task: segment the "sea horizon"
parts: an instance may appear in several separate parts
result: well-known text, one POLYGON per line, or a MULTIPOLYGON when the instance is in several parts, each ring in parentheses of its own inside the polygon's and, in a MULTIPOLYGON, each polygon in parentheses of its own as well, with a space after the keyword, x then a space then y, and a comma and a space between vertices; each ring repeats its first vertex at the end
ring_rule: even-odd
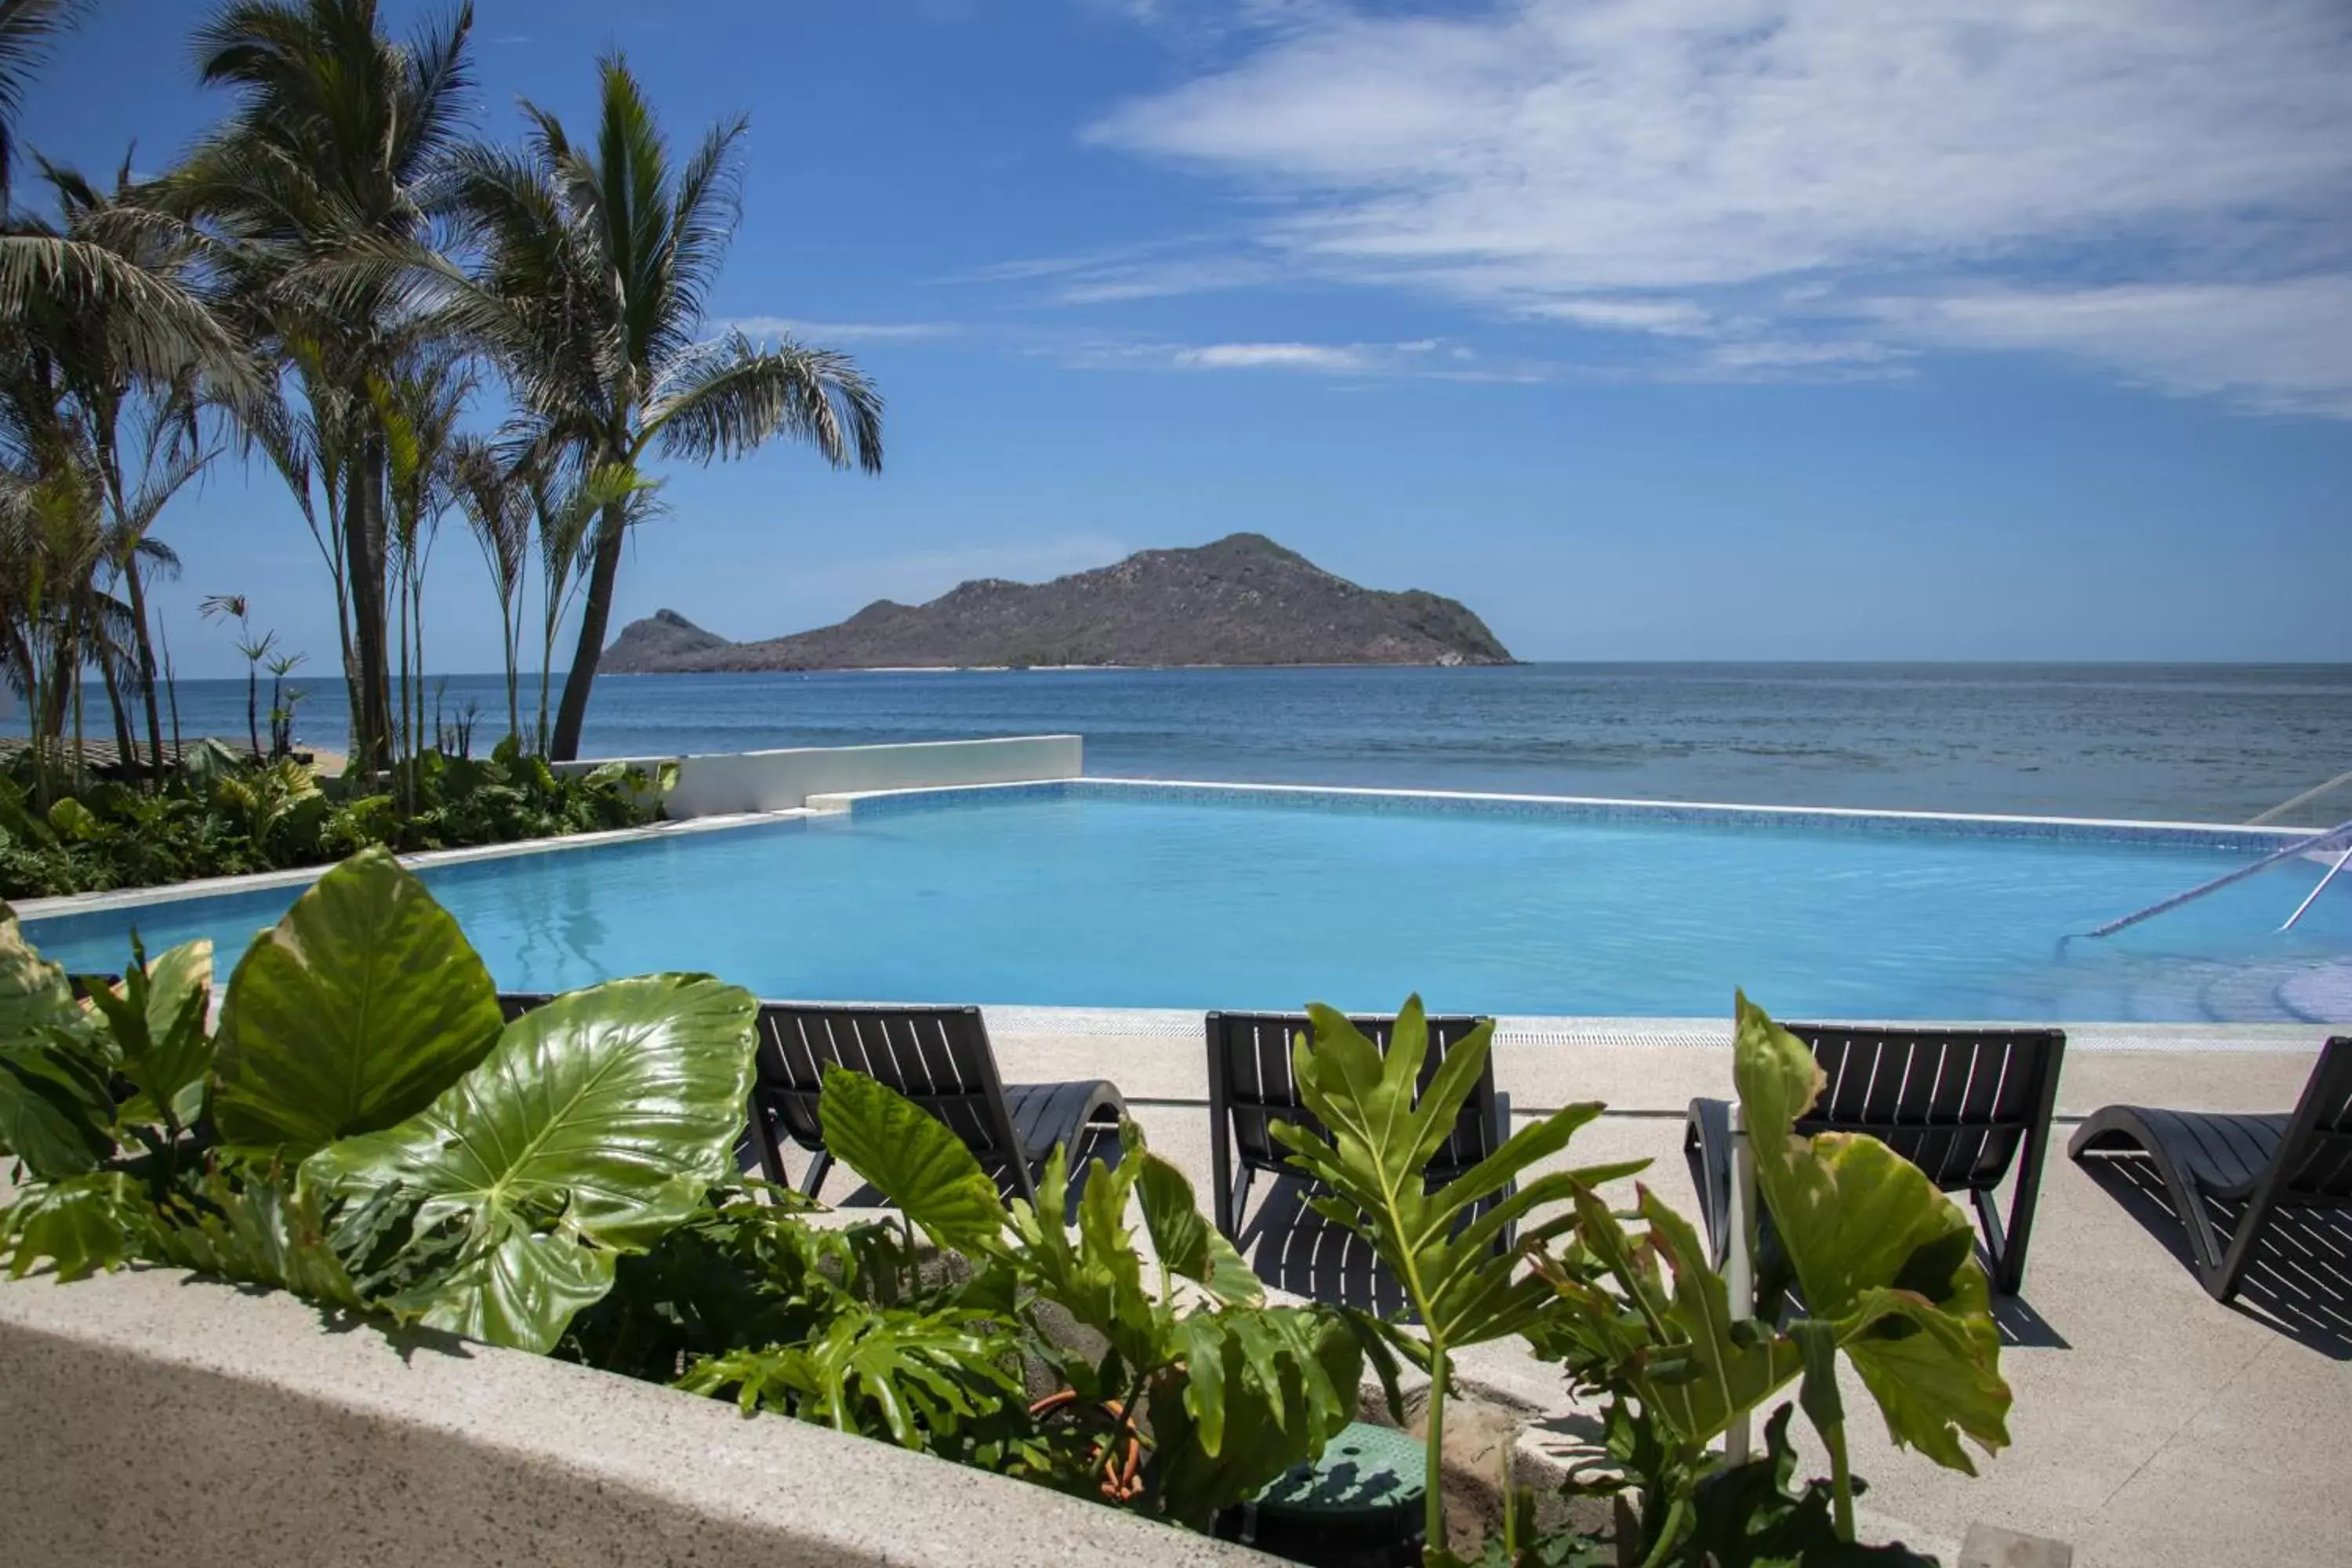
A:
MULTIPOLYGON (((1890 809, 2242 823, 2352 767, 2352 662, 1576 660, 1482 667, 1358 666, 779 671, 614 676, 598 679, 583 736, 583 756, 643 756, 1066 731, 1086 736, 1087 772, 1106 775, 1890 809)), ((427 706, 447 722, 473 710, 472 749, 486 752, 504 731, 504 677, 494 673, 428 677, 427 706)), ((182 734, 238 736, 246 731, 246 682, 211 677, 178 682, 182 734)), ((304 693, 294 731, 302 746, 340 752, 345 731, 338 683, 331 675, 289 683, 304 693)), ((537 673, 521 680, 525 723, 537 707, 537 673)), ((103 708, 93 704, 87 732, 105 735, 103 708)), ((2351 789, 2312 808, 2352 807, 2351 789)))

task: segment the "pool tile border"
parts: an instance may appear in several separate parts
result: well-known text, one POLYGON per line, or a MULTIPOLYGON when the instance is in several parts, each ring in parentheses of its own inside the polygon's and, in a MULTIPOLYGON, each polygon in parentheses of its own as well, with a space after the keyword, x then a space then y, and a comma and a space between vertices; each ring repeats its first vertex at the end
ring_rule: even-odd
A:
MULTIPOLYGON (((677 837, 680 836, 760 826, 809 818, 814 814, 803 808, 658 822, 636 827, 600 831, 399 856, 400 863, 411 870, 677 837)), ((16 901, 9 906, 23 921, 102 913, 215 896, 231 896, 285 888, 306 888, 331 868, 326 864, 239 876, 205 879, 163 885, 16 901)))
POLYGON ((958 804, 1035 799, 1150 799, 1216 804, 1278 804, 1323 810, 1395 814, 1570 818, 1590 821, 1779 828, 1885 835, 2133 843, 2194 848, 2273 851, 2313 836, 2309 829, 2210 824, 1872 810, 1861 809, 1281 784, 1087 777, 1074 780, 923 788, 811 797, 810 807, 820 814, 873 817, 958 804))

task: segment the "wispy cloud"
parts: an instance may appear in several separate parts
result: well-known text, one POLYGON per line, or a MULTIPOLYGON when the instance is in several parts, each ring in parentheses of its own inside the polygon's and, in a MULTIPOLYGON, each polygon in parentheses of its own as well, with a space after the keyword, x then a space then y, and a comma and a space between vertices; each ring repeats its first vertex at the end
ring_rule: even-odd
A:
POLYGON ((1325 373, 1360 372, 1371 366, 1371 358, 1363 348, 1294 342, 1231 342, 1178 349, 1171 355, 1173 364, 1189 369, 1292 369, 1325 373))
POLYGON ((1359 382, 1396 377, 1486 381, 1542 379, 1541 367, 1480 365, 1475 350, 1435 338, 1393 342, 1321 343, 1297 341, 1239 342, 1192 343, 1104 337, 1071 337, 1034 348, 1069 368, 1093 370, 1291 373, 1345 378, 1359 382))
POLYGON ((762 315, 730 319, 718 323, 722 330, 737 330, 758 341, 788 337, 801 342, 821 346, 866 342, 906 342, 929 340, 957 335, 963 330, 957 324, 938 322, 869 322, 810 321, 762 315))
MULTIPOLYGON (((1133 287, 1271 273, 1414 287, 1503 312, 1655 339, 1662 368, 1846 374, 1926 345, 2038 350, 2082 357, 2174 393, 2227 395, 2252 407, 2314 414, 2352 409, 2352 337, 2341 324, 2352 268, 2352 20, 2340 0, 1915 0, 1887 7, 1834 0, 1513 0, 1468 17, 1401 14, 1394 6, 1295 5, 1172 89, 1120 106, 1086 132, 1092 142, 1233 177, 1265 216, 1243 245, 1134 263, 1133 287)), ((1226 11, 1255 26, 1265 6, 1226 11)))

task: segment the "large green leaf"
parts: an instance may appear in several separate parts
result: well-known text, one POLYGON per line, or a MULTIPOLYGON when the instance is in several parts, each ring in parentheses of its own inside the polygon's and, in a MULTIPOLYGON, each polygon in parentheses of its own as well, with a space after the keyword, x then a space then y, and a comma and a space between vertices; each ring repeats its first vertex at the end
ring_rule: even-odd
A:
POLYGON ((1355 1415, 1362 1351, 1339 1317, 1319 1309, 1243 1307, 1187 1317, 1178 1329, 1183 1359, 1154 1382, 1152 1403, 1155 1443, 1146 1479, 1165 1515, 1200 1526, 1220 1509, 1253 1495, 1301 1460, 1313 1458, 1355 1415))
POLYGON ((122 1071, 139 1092, 116 1113, 124 1123, 168 1121, 178 1129, 193 1126, 201 1112, 205 1077, 212 1062, 213 1042, 206 1028, 211 999, 212 942, 202 938, 171 950, 150 963, 133 935, 133 961, 118 986, 91 993, 92 1005, 104 1019, 122 1071))
POLYGON ((1894 1441, 1916 1446, 1940 1464, 1973 1473, 1958 1438, 1964 1434, 1992 1452, 2005 1446, 2010 1392, 1998 1372, 1999 1333, 1990 1315, 1989 1286, 1973 1256, 1974 1230, 1969 1219, 1920 1170, 1874 1138, 1853 1134, 1800 1135, 1794 1127, 1819 1092, 1822 1077, 1811 1050, 1742 996, 1738 997, 1734 1073, 1753 1151, 1759 1194, 1794 1271, 1810 1315, 1835 1322, 1838 1340, 1879 1405, 1894 1441))
POLYGON ((0 1045, 33 1035, 47 1026, 71 1024, 79 1014, 63 967, 42 958, 25 937, 14 910, 0 901, 0 1045))
POLYGON ((72 1281, 117 1268, 143 1256, 155 1230, 144 1194, 131 1176, 112 1171, 77 1175, 37 1187, 0 1211, 0 1261, 5 1261, 10 1278, 22 1278, 43 1261, 52 1264, 59 1280, 72 1281))
POLYGON ((964 1142, 946 1124, 873 1079, 828 1062, 822 1079, 819 1117, 827 1149, 848 1169, 875 1188, 943 1247, 971 1249, 993 1240, 1004 1226, 1005 1213, 994 1185, 964 1142))
MULTIPOLYGON (((1178 1352, 1172 1348, 1173 1314, 1169 1303, 1157 1300, 1145 1283, 1143 1262, 1125 1219, 1144 1149, 1140 1130, 1131 1122, 1121 1124, 1123 1156, 1117 1167, 1093 1161, 1079 1197, 1076 1235, 1065 1225, 1058 1205, 1042 1214, 1024 1199, 1012 1205, 1011 1228, 1017 1244, 1013 1259, 1026 1281, 1080 1324, 1103 1335, 1125 1369, 1113 1368, 1114 1380, 1160 1365, 1178 1352)), ((1048 1159, 1040 1191, 1058 1194, 1067 1190, 1066 1152, 1058 1145, 1048 1159)), ((1091 1393, 1109 1398, 1117 1390, 1095 1390, 1091 1393)))
POLYGON ((1167 1268, 1202 1286, 1213 1298, 1226 1305, 1255 1305, 1264 1300, 1263 1285, 1232 1243, 1200 1213, 1190 1181, 1176 1167, 1143 1148, 1139 1130, 1133 1137, 1133 1152, 1123 1156, 1137 1162, 1136 1192, 1156 1257, 1167 1268))
POLYGON ((1637 1206, 1649 1226, 1646 1246, 1663 1259, 1673 1281, 1672 1303, 1662 1320, 1673 1335, 1663 1349, 1680 1358, 1672 1376, 1665 1375, 1663 1354, 1652 1353, 1644 1396, 1687 1443, 1706 1443, 1727 1429, 1739 1416, 1757 1408, 1803 1370, 1803 1353, 1795 1342, 1759 1324, 1734 1322, 1725 1279, 1706 1265, 1705 1255, 1693 1226, 1643 1187, 1637 1206))
POLYGON ((51 1181, 95 1171, 116 1149, 111 1131, 114 1105, 105 1065, 85 1035, 54 1025, 33 1036, 0 1042, 0 1152, 13 1153, 34 1177, 51 1181))
POLYGON ((277 927, 257 936, 233 974, 220 1018, 211 1103, 215 1123, 229 1143, 278 1147, 296 1156, 342 1137, 383 1130, 421 1110, 485 1056, 499 1035, 500 1015, 492 981, 455 921, 386 850, 371 847, 332 868, 298 900, 277 927))
MULTIPOLYGON (((1454 1046, 1416 1103, 1416 1086, 1428 1046, 1421 1000, 1414 995, 1401 1011, 1385 1055, 1342 1015, 1326 1006, 1311 1007, 1315 1037, 1296 1043, 1293 1073, 1307 1108, 1331 1131, 1328 1141, 1297 1125, 1276 1123, 1274 1133, 1291 1152, 1291 1162, 1332 1190, 1309 1201, 1318 1212, 1364 1236, 1400 1282, 1431 1344, 1454 1348, 1507 1336, 1531 1324, 1553 1295, 1548 1284, 1518 1268, 1523 1250, 1574 1224, 1570 1215, 1531 1228, 1513 1249, 1497 1254, 1496 1238, 1542 1205, 1571 1203, 1577 1191, 1645 1168, 1646 1161, 1549 1173, 1500 1196, 1532 1163, 1564 1150, 1576 1130, 1601 1114, 1598 1102, 1570 1106, 1518 1131, 1473 1168, 1433 1193, 1426 1185, 1425 1165, 1449 1136, 1485 1068, 1492 1025, 1483 1025, 1454 1046)), ((1418 1358, 1423 1351, 1402 1337, 1399 1347, 1418 1358)))
POLYGON ((977 1419, 996 1414, 1024 1398, 1025 1391, 1006 1333, 1013 1324, 992 1314, 957 1306, 925 1311, 875 1307, 843 1300, 823 1331, 802 1344, 736 1351, 698 1361, 679 1382, 679 1387, 712 1395, 732 1388, 746 1412, 765 1408, 838 1430, 877 1436, 917 1450, 977 1419))
POLYGON ((329 1144, 305 1162, 305 1176, 332 1191, 360 1194, 396 1186, 423 1196, 415 1222, 420 1231, 463 1215, 477 1244, 470 1262, 444 1283, 404 1302, 428 1324, 540 1352, 551 1348, 573 1312, 610 1288, 614 1249, 640 1250, 697 1211, 707 1191, 728 1177, 751 1080, 756 1004, 747 993, 703 976, 667 975, 616 981, 560 997, 509 1025, 488 1057, 424 1110, 392 1129, 329 1144))

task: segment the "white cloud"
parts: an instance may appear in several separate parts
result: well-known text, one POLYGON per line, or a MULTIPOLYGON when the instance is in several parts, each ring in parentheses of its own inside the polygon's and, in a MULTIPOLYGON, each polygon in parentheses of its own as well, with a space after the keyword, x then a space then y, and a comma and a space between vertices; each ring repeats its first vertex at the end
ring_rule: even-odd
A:
POLYGON ((1197 369, 1295 369, 1326 373, 1360 372, 1371 366, 1370 356, 1360 347, 1288 342, 1233 342, 1180 349, 1172 354, 1172 363, 1181 367, 1197 369))
POLYGON ((723 330, 737 330, 756 340, 788 337, 804 344, 825 347, 849 342, 923 341, 955 335, 962 330, 952 323, 927 322, 863 322, 817 321, 763 315, 729 319, 717 324, 723 330))
POLYGON ((2155 285, 2039 292, 1989 292, 1877 302, 1884 316, 1921 338, 1965 346, 2056 352, 2098 359, 2148 384, 2183 395, 2227 395, 2268 411, 2352 416, 2352 277, 2332 275, 2258 284, 2155 285))
POLYGON ((2174 392, 2225 394, 2262 407, 2334 412, 2352 397, 2352 344, 2313 311, 2336 305, 2352 279, 2352 15, 2332 0, 1517 0, 1469 17, 1309 8, 1173 89, 1121 106, 1087 132, 1095 142, 1232 176, 1267 215, 1234 264, 1423 288, 1508 312, 1664 337, 1721 340, 1698 357, 1798 363, 1797 339, 1843 346, 1817 362, 1846 368, 1870 361, 1858 338, 2050 350, 2087 357, 2174 392))

